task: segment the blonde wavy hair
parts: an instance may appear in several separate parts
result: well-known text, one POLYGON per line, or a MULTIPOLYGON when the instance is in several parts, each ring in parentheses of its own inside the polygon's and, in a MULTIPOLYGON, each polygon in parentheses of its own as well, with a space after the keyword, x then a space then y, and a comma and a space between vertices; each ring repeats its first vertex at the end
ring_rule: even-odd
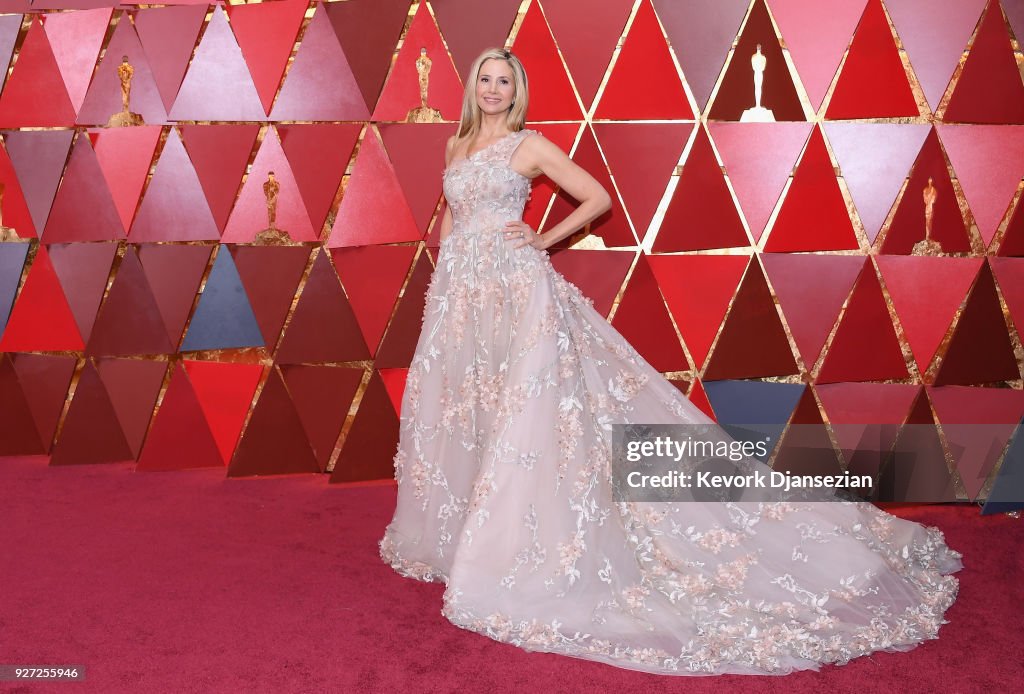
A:
POLYGON ((503 60, 510 66, 513 75, 514 93, 512 105, 506 115, 506 125, 510 131, 515 132, 524 129, 529 93, 527 75, 519 58, 509 50, 491 47, 485 50, 474 60, 466 79, 460 124, 457 133, 457 140, 474 137, 479 133, 482 116, 476 100, 476 88, 481 68, 484 62, 490 59, 503 60))

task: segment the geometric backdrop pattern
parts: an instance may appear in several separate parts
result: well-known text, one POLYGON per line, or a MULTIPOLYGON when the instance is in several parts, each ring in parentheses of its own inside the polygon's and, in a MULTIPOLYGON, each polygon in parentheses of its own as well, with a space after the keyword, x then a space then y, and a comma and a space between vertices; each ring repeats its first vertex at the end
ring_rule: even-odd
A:
MULTIPOLYGON (((398 408, 438 244, 444 142, 455 130, 468 63, 486 45, 507 45, 522 58, 531 79, 529 122, 614 192, 611 211, 552 252, 553 262, 644 355, 710 416, 732 411, 741 399, 760 398, 785 422, 954 425, 976 413, 1014 425, 1024 412, 1020 331, 1024 329, 1024 95, 1021 3, 1005 0, 895 0, 611 0, 597 4, 583 0, 373 0, 147 4, 0 0, 0 170, 2 222, 20 237, 0 246, 0 455, 47 454, 56 465, 136 460, 139 471, 222 465, 233 476, 327 471, 337 483, 389 478, 398 429, 398 408), (290 233, 292 245, 254 244, 268 217, 264 185, 271 171, 277 183, 277 225, 290 233), (759 47, 767 60, 761 100, 776 122, 740 122, 755 101, 750 58, 759 47), (420 100, 420 52, 431 58, 428 99, 440 122, 405 122, 420 100), (122 105, 121 58, 132 65, 130 105, 144 125, 107 127, 122 105), (927 190, 933 191, 929 236, 942 252, 922 255, 927 190)), ((960 498, 984 498, 1000 464, 995 457, 979 470, 948 437, 939 437, 960 498)), ((536 180, 524 217, 541 231, 561 219, 575 202, 544 178, 536 180)))

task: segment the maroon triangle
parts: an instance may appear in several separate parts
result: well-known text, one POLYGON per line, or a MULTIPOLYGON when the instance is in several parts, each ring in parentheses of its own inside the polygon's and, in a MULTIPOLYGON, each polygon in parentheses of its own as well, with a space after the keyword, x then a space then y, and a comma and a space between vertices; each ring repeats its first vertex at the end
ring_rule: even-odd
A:
POLYGON ((611 311, 615 300, 636 254, 632 251, 596 250, 581 250, 567 249, 558 251, 552 254, 551 261, 555 269, 576 286, 593 302, 595 310, 603 316, 607 317, 611 311))
POLYGON ((887 254, 911 254, 914 245, 925 238, 925 223, 923 193, 930 178, 936 190, 936 197, 933 209, 933 225, 931 238, 940 243, 945 252, 971 252, 971 243, 950 177, 945 156, 937 131, 932 127, 916 159, 909 180, 881 246, 881 252, 887 254))
POLYGON ((87 355, 124 355, 167 354, 175 351, 169 340, 157 303, 153 295, 134 246, 129 245, 121 262, 107 298, 101 307, 86 347, 87 355))
POLYGON ((49 447, 42 444, 30 411, 29 405, 25 397, 9 355, 0 352, 0 421, 5 422, 0 439, 0 456, 31 455, 45 454, 49 447))
POLYGON ((657 282, 645 254, 641 253, 616 311, 612 324, 643 357, 658 371, 681 371, 689 369, 690 365, 685 356, 659 290, 657 282))
POLYGON ((181 127, 181 135, 189 157, 192 162, 219 231, 223 232, 242 184, 242 180, 260 129, 258 125, 235 124, 231 125, 187 125, 181 127))
POLYGON ((360 401, 352 426, 347 435, 342 450, 332 473, 330 482, 346 482, 392 478, 394 474, 393 458, 399 434, 399 418, 392 405, 382 378, 378 371, 374 370, 360 401))
POLYGON ((150 244, 139 244, 138 251, 143 269, 156 302, 171 345, 176 348, 179 343, 198 291, 200 282, 206 270, 213 247, 208 245, 150 244))
POLYGON ((1024 83, 1015 57, 1010 35, 998 0, 991 0, 982 20, 944 115, 945 122, 962 122, 999 124, 1012 123, 1024 123, 1024 83))
POLYGON ((333 204, 359 135, 363 127, 363 123, 278 125, 282 148, 288 161, 314 230, 318 232, 323 228, 329 211, 333 204))
POLYGON ((798 368, 772 297, 759 263, 751 262, 738 288, 703 375, 703 380, 734 379, 795 374, 798 368))
POLYGON ((321 471, 293 403, 277 368, 271 368, 269 376, 259 396, 243 435, 228 468, 228 476, 262 475, 321 471))
POLYGON ((773 459, 772 469, 798 475, 842 475, 840 456, 833 446, 811 388, 805 388, 789 422, 790 426, 783 435, 773 459))
POLYGON ((109 396, 91 360, 87 359, 81 373, 69 408, 51 458, 51 464, 58 465, 128 461, 134 459, 119 423, 109 396))
POLYGON ((339 362, 370 359, 370 355, 362 336, 360 328, 326 252, 321 251, 316 258, 280 345, 276 358, 280 363, 339 362))
POLYGON ((1021 379, 1020 368, 1016 360, 990 268, 986 263, 979 273, 955 328, 947 350, 941 361, 934 385, 963 384, 968 385, 1021 379))
POLYGON ((88 136, 80 135, 75 144, 53 203, 42 237, 46 243, 124 239, 126 234, 95 152, 88 136))
POLYGON ((669 203, 652 248, 655 253, 750 246, 750 242, 715 154, 705 127, 700 126, 669 203))
POLYGON ((283 325, 309 258, 310 248, 303 246, 239 246, 233 248, 233 258, 266 345, 267 350, 272 351, 277 344, 283 325))
POLYGON ((77 366, 77 358, 69 356, 54 356, 31 354, 17 354, 14 358, 14 367, 22 387, 37 429, 44 445, 45 453, 49 451, 60 418, 63 412, 66 399, 72 377, 77 366))
POLYGON ((816 383, 904 379, 910 376, 881 288, 874 266, 869 258, 865 258, 865 264, 848 302, 817 378, 816 383))
POLYGON ((1018 201, 1017 206, 1010 219, 1002 241, 999 247, 999 256, 1024 256, 1024 202, 1018 201))
POLYGON ((320 471, 324 471, 331 457, 354 396, 362 380, 363 370, 325 366, 288 366, 282 368, 282 374, 301 422, 311 444, 319 466, 320 471))
POLYGON ((368 111, 372 112, 392 63, 395 48, 402 33, 409 10, 408 0, 351 0, 343 3, 333 2, 326 5, 326 10, 366 104, 368 111))
POLYGON ((431 276, 432 267, 426 253, 422 252, 415 263, 411 277, 407 283, 399 300, 398 306, 376 355, 375 364, 376 368, 407 368, 411 363, 424 315, 426 294, 431 276))
POLYGON ((75 243, 50 246, 49 255, 83 340, 88 341, 95 318, 108 281, 113 260, 117 250, 117 244, 112 242, 106 243, 75 243))
POLYGON ((448 137, 455 134, 455 126, 451 124, 382 124, 379 129, 397 178, 401 186, 419 229, 425 230, 435 212, 442 190, 442 179, 445 147, 448 137))

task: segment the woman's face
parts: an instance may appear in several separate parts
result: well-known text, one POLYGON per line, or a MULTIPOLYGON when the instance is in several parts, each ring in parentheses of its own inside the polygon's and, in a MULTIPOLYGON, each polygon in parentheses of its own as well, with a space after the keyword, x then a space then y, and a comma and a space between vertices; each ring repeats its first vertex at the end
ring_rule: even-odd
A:
POLYGON ((477 104, 484 113, 490 115, 505 112, 511 107, 515 94, 514 80, 512 70, 507 61, 495 59, 487 59, 481 66, 478 76, 476 87, 477 104))

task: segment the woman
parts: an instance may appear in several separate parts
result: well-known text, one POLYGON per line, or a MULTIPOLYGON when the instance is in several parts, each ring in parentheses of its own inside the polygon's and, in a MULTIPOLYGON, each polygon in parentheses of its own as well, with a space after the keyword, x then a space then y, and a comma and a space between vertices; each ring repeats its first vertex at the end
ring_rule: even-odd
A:
POLYGON ((609 209, 609 194, 558 147, 523 126, 528 96, 526 75, 519 60, 510 52, 491 48, 474 61, 467 84, 460 129, 447 145, 443 190, 449 205, 442 222, 439 257, 427 294, 423 328, 408 376, 401 411, 401 438, 395 460, 399 505, 381 543, 381 556, 403 576, 446 583, 443 614, 456 625, 529 650, 549 651, 662 674, 779 674, 839 662, 877 650, 904 650, 935 636, 956 593, 960 555, 946 547, 940 531, 893 517, 866 503, 613 503, 608 435, 612 423, 707 424, 709 420, 656 371, 597 313, 581 292, 554 270, 545 250, 609 209), (542 235, 520 218, 533 178, 544 173, 581 204, 574 212, 542 235))

